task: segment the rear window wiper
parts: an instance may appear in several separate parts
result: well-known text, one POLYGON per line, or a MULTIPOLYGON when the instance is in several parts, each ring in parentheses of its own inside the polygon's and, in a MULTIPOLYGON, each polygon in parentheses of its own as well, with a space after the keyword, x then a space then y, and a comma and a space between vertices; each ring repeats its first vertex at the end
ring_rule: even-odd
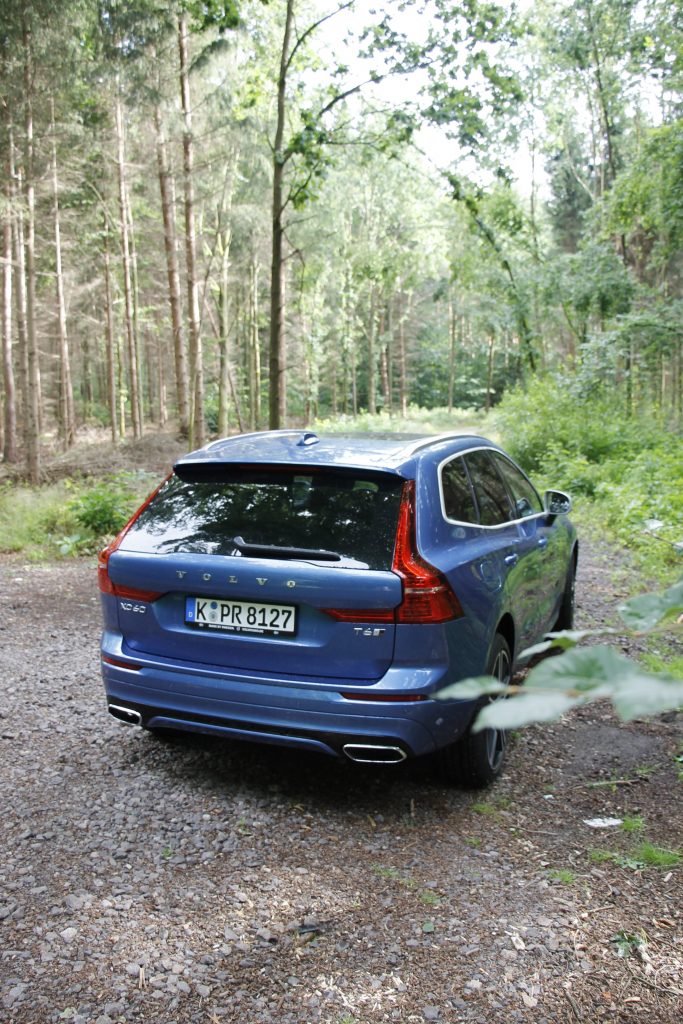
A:
POLYGON ((322 549, 311 549, 273 545, 250 543, 240 536, 233 537, 233 545, 242 555, 278 559, 296 559, 322 561, 342 561, 342 556, 335 552, 322 549))

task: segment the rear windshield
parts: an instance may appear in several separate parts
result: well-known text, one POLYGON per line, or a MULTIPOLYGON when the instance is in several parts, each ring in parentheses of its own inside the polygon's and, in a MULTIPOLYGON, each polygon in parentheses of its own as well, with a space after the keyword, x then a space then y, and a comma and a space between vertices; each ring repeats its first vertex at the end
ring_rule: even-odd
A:
POLYGON ((155 553, 189 553, 257 557, 293 558, 339 566, 390 570, 403 480, 393 475, 338 472, 304 472, 285 470, 257 470, 228 467, 210 468, 214 479, 208 479, 202 466, 202 479, 183 479, 174 474, 126 534, 121 549, 155 553))

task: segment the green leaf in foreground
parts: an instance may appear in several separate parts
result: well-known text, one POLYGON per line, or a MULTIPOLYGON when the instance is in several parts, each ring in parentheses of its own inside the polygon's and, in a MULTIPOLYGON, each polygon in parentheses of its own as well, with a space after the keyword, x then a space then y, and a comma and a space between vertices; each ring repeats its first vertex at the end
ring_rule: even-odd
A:
MULTIPOLYGON (((533 723, 553 721, 575 706, 600 698, 610 698, 620 718, 627 721, 639 716, 656 714, 683 706, 683 680, 664 675, 650 673, 606 645, 567 650, 559 657, 545 659, 530 671, 524 688, 513 688, 513 695, 507 700, 493 700, 482 709, 473 726, 474 732, 489 727, 512 729, 533 723)), ((467 680, 444 689, 437 696, 441 699, 460 699, 475 700, 500 695, 504 689, 501 683, 487 676, 467 680)))
POLYGON ((665 591, 645 594, 633 598, 619 606, 619 612, 623 620, 628 627, 639 632, 651 630, 666 620, 683 613, 683 578, 665 591))

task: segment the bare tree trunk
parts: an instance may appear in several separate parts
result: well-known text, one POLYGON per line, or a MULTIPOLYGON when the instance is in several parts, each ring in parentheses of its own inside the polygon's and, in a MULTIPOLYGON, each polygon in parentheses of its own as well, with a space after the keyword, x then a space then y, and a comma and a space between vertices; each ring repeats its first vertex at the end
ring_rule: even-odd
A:
POLYGON ((286 410, 285 345, 284 255, 283 250, 284 231, 283 220, 283 185, 285 158, 282 149, 284 137, 286 105, 286 86, 294 8, 294 0, 287 0, 277 93, 277 119, 273 150, 272 235, 271 288, 270 312, 269 395, 269 421, 271 429, 276 429, 284 425, 286 410))
POLYGON ((261 362, 258 320, 258 281, 259 267, 255 254, 252 254, 250 265, 249 336, 250 408, 253 428, 258 430, 261 420, 261 362))
POLYGON ((493 333, 489 336, 488 349, 487 387, 486 394, 486 401, 485 408, 487 412, 490 410, 492 402, 493 382, 493 365, 494 343, 495 339, 493 333))
POLYGON ((229 291, 230 243, 228 237, 223 242, 221 269, 221 280, 219 294, 220 316, 220 343, 219 388, 218 431, 219 437, 225 437, 228 433, 229 418, 228 414, 229 406, 228 398, 229 384, 229 344, 230 312, 229 291))
POLYGON ((391 413, 391 397, 389 367, 389 358, 388 343, 385 343, 385 336, 386 328, 384 308, 382 308, 379 315, 378 336, 380 347, 380 377, 383 401, 383 409, 391 413))
POLYGON ((15 151, 10 129, 10 188, 13 206, 17 210, 12 222, 12 232, 15 272, 14 277, 14 287, 19 357, 19 371, 21 402, 21 434, 26 437, 29 414, 28 409, 29 394, 28 381, 28 358, 26 277, 23 211, 21 206, 15 207, 17 195, 23 193, 22 177, 15 169, 15 151))
POLYGON ((189 386, 185 340, 182 323, 182 311, 180 293, 180 284, 174 210, 168 159, 159 106, 155 104, 154 113, 158 173, 164 231, 164 241, 167 269, 169 302, 173 337, 173 346, 175 365, 176 390, 180 432, 183 437, 189 437, 189 386))
POLYGON ((116 346, 114 330, 109 243, 109 228, 105 212, 103 261, 104 265, 105 301, 106 313, 106 343, 107 365, 107 391, 112 443, 116 443, 119 435, 118 426, 116 366, 116 346))
POLYGON ((199 297, 196 258, 196 241, 194 199, 192 121, 189 82, 187 15, 183 12, 178 18, 178 38, 181 102, 184 122, 183 141, 185 240, 188 304, 190 375, 190 442, 192 447, 203 446, 205 439, 204 408, 204 378, 202 341, 200 329, 199 297))
MULTIPOLYGON (((136 377, 138 382, 137 393, 137 413, 141 434, 144 428, 144 370, 148 364, 142 357, 142 346, 139 319, 139 285, 136 241, 132 211, 128 190, 126 190, 126 212, 128 227, 128 235, 130 242, 130 258, 132 293, 133 327, 133 335, 135 343, 136 377)), ((150 406, 152 403, 151 393, 152 383, 148 379, 148 385, 150 393, 150 406)))
POLYGON ((13 365, 12 308, 12 230, 11 216, 12 204, 9 161, 8 157, 5 194, 7 203, 7 211, 3 220, 2 232, 2 352, 4 394, 3 441, 3 458, 6 463, 16 462, 17 456, 16 397, 13 365))
POLYGON ((164 362, 163 345, 161 336, 157 333, 156 344, 157 374, 158 406, 158 425, 163 428, 166 424, 168 420, 167 397, 167 392, 166 379, 164 369, 164 362))
POLYGON ((75 439, 75 415, 67 324, 62 261, 62 255, 57 156, 54 98, 50 97, 50 125, 52 148, 52 159, 51 172, 52 176, 55 264, 55 280, 59 345, 60 384, 59 391, 59 425, 62 442, 67 449, 73 446, 75 439))
POLYGON ((33 61, 31 32, 24 17, 22 29, 24 55, 24 85, 25 147, 24 152, 26 223, 25 243, 26 263, 26 299, 27 377, 28 400, 27 404, 26 439, 28 476, 31 483, 36 484, 40 482, 40 375, 36 325, 35 208, 33 104, 33 61))
POLYGON ((376 373, 375 358, 376 298, 374 285, 372 286, 370 296, 370 305, 367 334, 368 352, 368 413, 375 414, 377 410, 376 405, 376 373))
POLYGON ((452 295, 449 288, 448 309, 449 349, 448 402, 448 410, 450 414, 453 409, 454 385, 456 358, 456 346, 457 324, 452 295))
POLYGON ((125 312, 125 328, 129 366, 130 396, 131 415, 134 439, 139 439, 142 435, 142 424, 140 416, 137 346, 134 328, 133 299, 131 268, 130 242, 128 225, 124 127, 120 85, 117 75, 115 102, 115 124, 117 148, 117 162, 121 243, 125 312))
POLYGON ((407 311, 405 301, 405 293, 399 290, 398 297, 398 335, 399 357, 399 399, 401 416, 405 418, 407 414, 408 396, 406 343, 405 327, 407 311))

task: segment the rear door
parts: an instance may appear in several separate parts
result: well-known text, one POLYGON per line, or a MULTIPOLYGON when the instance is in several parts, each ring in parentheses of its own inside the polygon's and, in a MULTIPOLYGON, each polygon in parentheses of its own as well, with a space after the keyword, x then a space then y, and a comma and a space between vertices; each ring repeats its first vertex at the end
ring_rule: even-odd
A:
POLYGON ((400 476, 384 473, 222 465, 196 476, 186 469, 182 480, 175 474, 137 520, 109 560, 109 573, 115 584, 159 592, 161 596, 141 609, 134 602, 118 599, 119 623, 127 650, 188 664, 205 665, 271 677, 326 678, 374 681, 385 673, 392 661, 394 642, 393 608, 401 602, 401 580, 391 569, 402 483, 400 476))

